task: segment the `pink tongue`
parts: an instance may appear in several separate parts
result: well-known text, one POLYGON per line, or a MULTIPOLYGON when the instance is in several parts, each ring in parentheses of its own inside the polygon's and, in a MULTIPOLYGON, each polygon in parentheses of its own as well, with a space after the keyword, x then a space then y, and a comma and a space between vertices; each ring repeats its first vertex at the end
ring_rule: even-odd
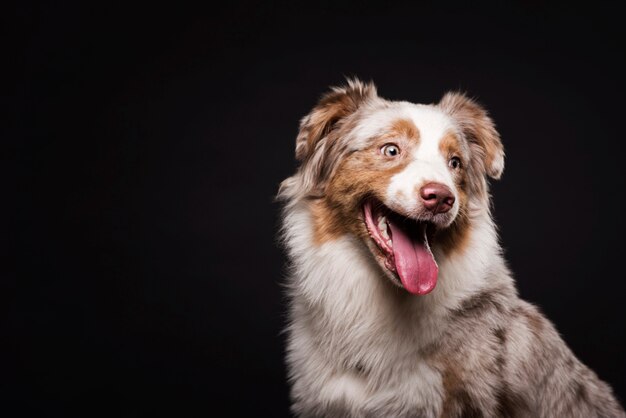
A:
POLYGON ((432 291, 436 284, 438 272, 438 267, 432 254, 426 246, 426 242, 422 242, 418 239, 413 239, 401 228, 397 226, 390 220, 389 224, 392 234, 393 250, 395 262, 396 270, 401 279, 402 283, 406 290, 413 294, 424 295, 432 291))

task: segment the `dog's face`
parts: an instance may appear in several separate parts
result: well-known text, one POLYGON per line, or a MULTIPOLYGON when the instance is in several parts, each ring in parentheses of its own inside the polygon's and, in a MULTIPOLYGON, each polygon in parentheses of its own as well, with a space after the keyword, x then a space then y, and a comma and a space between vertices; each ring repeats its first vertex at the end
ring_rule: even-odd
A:
POLYGON ((405 102, 389 102, 378 97, 373 86, 351 81, 345 89, 335 89, 321 100, 317 107, 303 119, 295 153, 303 163, 293 187, 303 188, 298 192, 310 199, 316 242, 321 243, 342 235, 350 234, 361 239, 387 276, 396 284, 415 294, 423 295, 433 290, 437 281, 438 267, 432 249, 438 245, 445 253, 462 244, 471 226, 471 208, 476 205, 488 206, 486 175, 498 178, 503 170, 503 152, 499 137, 485 111, 469 99, 459 94, 447 94, 438 105, 418 105, 405 102))

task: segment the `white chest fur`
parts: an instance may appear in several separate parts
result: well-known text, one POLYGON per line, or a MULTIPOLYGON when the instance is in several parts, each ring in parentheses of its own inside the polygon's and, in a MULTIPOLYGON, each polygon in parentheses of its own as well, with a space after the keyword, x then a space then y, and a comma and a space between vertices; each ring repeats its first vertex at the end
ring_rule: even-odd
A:
POLYGON ((436 417, 440 415, 443 398, 442 378, 439 372, 420 359, 416 354, 402 358, 394 357, 402 348, 391 343, 372 342, 366 347, 355 344, 347 350, 365 356, 360 362, 352 365, 345 352, 329 352, 328 348, 312 340, 312 336, 298 326, 295 320, 290 336, 288 360, 292 382, 292 396, 294 400, 293 410, 304 415, 367 417, 405 416, 436 417))
POLYGON ((480 249, 493 254, 490 242, 496 242, 490 222, 482 232, 479 228, 471 235, 476 253, 471 255, 469 264, 466 257, 441 261, 438 287, 429 295, 417 298, 390 283, 362 244, 347 236, 320 246, 313 245, 310 218, 307 209, 301 208, 290 211, 285 220, 285 238, 293 269, 289 284, 291 303, 287 361, 289 367, 295 413, 340 416, 412 416, 435 417, 440 415, 444 395, 441 374, 424 360, 420 350, 440 336, 445 327, 445 319, 448 309, 482 286, 488 259, 480 249), (461 271, 463 278, 462 286, 459 280, 461 271))

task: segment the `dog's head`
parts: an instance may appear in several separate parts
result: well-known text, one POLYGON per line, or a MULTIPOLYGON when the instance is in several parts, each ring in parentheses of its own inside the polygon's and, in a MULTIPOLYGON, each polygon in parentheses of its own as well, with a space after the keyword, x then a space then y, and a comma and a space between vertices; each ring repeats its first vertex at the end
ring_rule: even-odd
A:
POLYGON ((447 93, 438 104, 424 105, 384 100, 377 95, 374 85, 349 79, 347 86, 332 89, 302 121, 296 143, 296 157, 301 164, 297 174, 282 183, 280 196, 292 202, 306 200, 310 204, 316 245, 347 234, 356 236, 365 244, 387 276, 396 284, 415 294, 428 294, 436 285, 438 267, 432 249, 436 247, 444 254, 463 244, 472 226, 472 208, 486 208, 489 203, 486 177, 499 178, 504 168, 504 153, 499 136, 486 110, 460 93, 447 93))

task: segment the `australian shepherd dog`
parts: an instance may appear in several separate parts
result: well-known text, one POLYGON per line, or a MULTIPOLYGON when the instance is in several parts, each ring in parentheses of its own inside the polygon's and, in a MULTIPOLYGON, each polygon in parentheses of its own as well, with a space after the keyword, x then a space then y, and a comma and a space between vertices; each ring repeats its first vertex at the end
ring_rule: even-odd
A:
POLYGON ((491 214, 488 178, 499 179, 504 169, 504 151, 499 135, 485 109, 461 93, 446 93, 438 104, 423 105, 382 99, 373 85, 350 79, 344 87, 332 88, 301 122, 294 151, 300 168, 281 184, 278 198, 284 202, 282 237, 290 262, 288 282, 289 312, 287 355, 293 413, 305 417, 626 417, 609 386, 575 357, 549 321, 534 306, 520 299, 504 260, 491 214))

